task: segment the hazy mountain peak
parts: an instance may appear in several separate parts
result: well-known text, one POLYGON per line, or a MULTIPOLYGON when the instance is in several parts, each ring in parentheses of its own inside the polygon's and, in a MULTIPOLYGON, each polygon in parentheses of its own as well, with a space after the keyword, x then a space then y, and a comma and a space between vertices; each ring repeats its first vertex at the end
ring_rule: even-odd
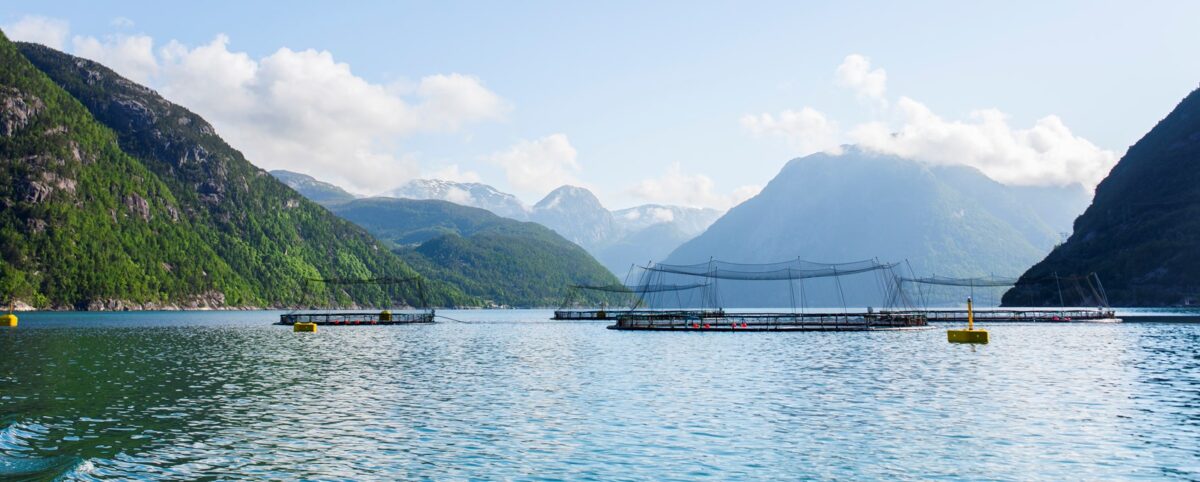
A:
POLYGON ((269 171, 271 175, 309 199, 320 204, 329 204, 349 201, 355 199, 356 196, 333 184, 321 181, 309 175, 286 170, 280 169, 269 171))
POLYGON ((513 195, 502 192, 489 185, 475 182, 466 183, 437 179, 414 179, 395 189, 385 192, 382 196, 412 199, 433 199, 447 201, 462 205, 485 209, 501 216, 525 221, 529 216, 529 208, 513 195))
MULTIPOLYGON (((667 260, 673 263, 704 262, 712 257, 729 261, 755 263, 797 258, 829 262, 876 258, 886 261, 909 261, 918 274, 934 273, 955 276, 974 276, 991 273, 1010 275, 1019 271, 1052 247, 1056 235, 1019 191, 991 180, 976 169, 952 168, 850 148, 839 154, 819 153, 789 161, 758 195, 731 209, 702 234, 683 244, 667 260)), ((730 291, 730 302, 787 303, 786 287, 780 295, 749 286, 741 291, 730 291)), ((1060 209, 1074 209, 1064 203, 1060 209)), ((870 285, 859 291, 869 293, 870 285)))
POLYGON ((552 191, 534 206, 535 209, 559 209, 563 203, 567 203, 580 206, 585 205, 589 208, 597 208, 604 209, 598 198, 588 189, 581 187, 569 185, 564 185, 552 191))

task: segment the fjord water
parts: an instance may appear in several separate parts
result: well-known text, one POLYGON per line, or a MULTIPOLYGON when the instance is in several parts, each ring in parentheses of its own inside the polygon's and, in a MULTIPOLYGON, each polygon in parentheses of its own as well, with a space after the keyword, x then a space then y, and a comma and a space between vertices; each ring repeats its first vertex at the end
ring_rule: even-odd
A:
POLYGON ((63 314, 26 314, 18 328, 0 331, 0 476, 78 479, 131 478, 381 478, 594 479, 891 478, 1090 479, 1200 477, 1200 325, 1194 323, 992 324, 992 344, 979 347, 947 345, 943 328, 918 332, 836 333, 658 333, 609 331, 600 323, 549 322, 547 311, 473 311, 444 313, 463 322, 384 327, 323 327, 317 334, 294 334, 289 327, 270 326, 278 312, 63 314))

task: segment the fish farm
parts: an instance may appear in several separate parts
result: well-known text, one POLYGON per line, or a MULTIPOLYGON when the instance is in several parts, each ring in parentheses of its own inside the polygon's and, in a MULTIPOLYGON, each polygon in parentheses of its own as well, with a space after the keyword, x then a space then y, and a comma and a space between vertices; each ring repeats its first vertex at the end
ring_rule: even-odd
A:
POLYGON ((924 329, 929 327, 924 316, 918 313, 910 314, 877 313, 871 314, 800 313, 728 313, 718 317, 688 313, 673 314, 637 314, 618 316, 615 324, 607 327, 614 330, 687 331, 882 331, 924 329))
MULTIPOLYGON (((274 324, 296 326, 304 325, 319 326, 387 325, 427 324, 435 322, 435 310, 426 308, 416 310, 401 311, 393 312, 387 309, 376 312, 355 311, 347 312, 318 312, 312 311, 302 312, 294 311, 280 315, 280 320, 274 324)), ((353 278, 307 279, 305 289, 305 302, 314 291, 313 286, 319 284, 330 286, 347 285, 378 285, 382 288, 397 285, 411 285, 415 287, 420 306, 428 306, 427 293, 422 278, 417 276, 402 278, 373 278, 365 279, 353 278)))
MULTIPOLYGON (((654 264, 635 267, 641 270, 639 282, 632 285, 600 286, 574 285, 563 303, 554 313, 554 320, 616 321, 607 328, 617 330, 674 331, 863 331, 924 329, 931 323, 967 322, 967 310, 929 308, 930 286, 964 287, 972 298, 976 289, 1012 286, 1018 280, 991 276, 974 278, 906 277, 897 274, 899 263, 881 263, 877 259, 846 263, 817 263, 797 259, 779 263, 745 264, 716 261, 691 265, 654 264), (721 307, 718 285, 724 281, 765 281, 786 282, 791 302, 790 310, 781 312, 731 311, 721 307), (851 310, 846 307, 842 278, 850 276, 872 276, 879 294, 880 309, 851 310), (804 281, 814 279, 829 279, 842 305, 841 309, 808 309, 804 281), (627 294, 631 299, 625 308, 572 306, 574 295, 585 291, 627 294), (692 283, 666 283, 681 279, 700 279, 692 283), (698 308, 686 308, 685 296, 698 308)), ((974 309, 975 320, 981 322, 1120 322, 1108 304, 1098 277, 1094 273, 1085 277, 1054 277, 1053 281, 1061 285, 1064 280, 1072 280, 1083 304, 1094 304, 1099 308, 974 309)))
POLYGON ((637 293, 637 298, 630 310, 614 315, 616 322, 607 328, 615 330, 670 331, 854 331, 909 330, 928 328, 927 320, 923 313, 913 310, 897 287, 893 270, 899 265, 870 260, 847 263, 816 263, 797 259, 779 263, 745 264, 716 261, 692 265, 672 265, 659 263, 643 267, 640 283, 630 290, 637 293), (724 281, 787 282, 792 309, 788 312, 731 311, 721 308, 719 285, 724 281), (845 308, 841 280, 843 276, 873 275, 886 306, 894 306, 903 310, 856 313, 845 308), (843 304, 842 312, 808 311, 803 281, 818 278, 831 279, 843 304), (673 296, 676 303, 683 304, 681 293, 698 290, 700 301, 709 307, 696 310, 665 310, 643 309, 642 306, 661 306, 673 296), (668 284, 663 281, 684 277, 703 280, 693 284, 668 284), (801 286, 797 296, 796 284, 801 286))
POLYGON ((399 312, 395 313, 386 310, 379 312, 331 312, 309 313, 289 313, 280 315, 280 319, 275 325, 293 325, 297 323, 311 323, 321 326, 352 325, 393 325, 427 323, 434 323, 435 314, 434 310, 429 310, 417 312, 399 312))

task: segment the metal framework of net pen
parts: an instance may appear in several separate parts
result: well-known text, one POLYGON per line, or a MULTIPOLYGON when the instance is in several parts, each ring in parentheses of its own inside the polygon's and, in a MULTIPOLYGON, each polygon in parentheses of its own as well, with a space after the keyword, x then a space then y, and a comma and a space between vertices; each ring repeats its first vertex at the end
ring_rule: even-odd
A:
MULTIPOLYGON (((877 285, 884 298, 884 307, 910 307, 911 303, 899 285, 899 278, 894 271, 900 263, 882 263, 875 259, 841 263, 819 263, 798 259, 760 264, 736 263, 714 260, 704 263, 686 265, 655 263, 637 267, 642 271, 638 286, 645 287, 663 286, 667 276, 687 276, 704 278, 706 282, 693 285, 693 289, 702 288, 700 306, 716 309, 721 308, 722 304, 719 294, 719 281, 788 281, 793 313, 799 305, 801 312, 808 306, 804 281, 816 278, 832 278, 843 310, 848 310, 840 277, 875 272, 877 285)), ((655 296, 647 296, 657 292, 646 289, 639 298, 653 304, 655 296)))
POLYGON ((671 292, 675 293, 704 288, 707 283, 694 283, 692 284, 628 285, 619 284, 597 285, 576 284, 570 285, 560 309, 568 309, 576 299, 576 295, 588 291, 607 293, 620 293, 630 295, 632 299, 628 300, 629 309, 637 309, 642 305, 647 294, 671 292))
POLYGON ((417 290, 419 309, 428 309, 428 293, 422 276, 417 275, 408 277, 387 277, 365 278, 306 278, 303 298, 299 306, 307 306, 309 298, 312 292, 311 285, 317 283, 329 285, 389 285, 414 284, 417 290))
POLYGON ((1078 306, 1085 306, 1098 305, 1104 308, 1110 307, 1107 295, 1097 273, 1093 272, 1083 275, 1071 275, 1063 276, 1055 272, 1048 275, 1040 277, 1023 278, 1019 280, 1021 285, 1036 285, 1053 283, 1060 303, 1060 307, 1066 307, 1064 292, 1064 283, 1068 291, 1073 291, 1079 301, 1078 306))
MULTIPOLYGON (((959 287, 966 287, 971 289, 971 295, 974 296, 974 288, 1007 287, 1015 286, 1020 282, 1026 284, 1054 283, 1056 288, 1061 307, 1066 307, 1065 298, 1063 294, 1063 283, 1067 283, 1068 289, 1073 289, 1078 296, 1081 306, 1097 304, 1105 308, 1109 307, 1108 299, 1098 275, 1094 272, 1085 275, 1059 276, 1056 272, 1049 276, 1022 279, 1005 277, 1000 277, 993 275, 969 278, 956 278, 940 276, 932 276, 919 278, 913 277, 903 277, 899 278, 902 287, 904 283, 911 283, 919 285, 929 285, 959 287)), ((919 291, 919 297, 923 306, 926 302, 926 295, 923 291, 919 291)))

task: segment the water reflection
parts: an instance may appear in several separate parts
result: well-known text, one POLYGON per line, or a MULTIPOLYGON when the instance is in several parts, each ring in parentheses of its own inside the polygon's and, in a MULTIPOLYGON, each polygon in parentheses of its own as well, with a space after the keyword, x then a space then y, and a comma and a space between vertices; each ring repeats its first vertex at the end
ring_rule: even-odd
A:
POLYGON ((540 312, 464 312, 451 316, 473 322, 404 327, 336 327, 298 336, 285 327, 265 326, 272 314, 255 313, 96 315, 22 319, 21 329, 0 332, 0 353, 19 362, 0 365, 0 474, 37 474, 78 479, 157 477, 182 478, 526 478, 899 478, 1104 479, 1128 477, 1200 477, 1200 325, 1174 323, 1098 325, 993 325, 993 343, 978 350, 946 344, 941 330, 912 333, 629 333, 604 330, 600 324, 535 322, 548 316, 540 312))

